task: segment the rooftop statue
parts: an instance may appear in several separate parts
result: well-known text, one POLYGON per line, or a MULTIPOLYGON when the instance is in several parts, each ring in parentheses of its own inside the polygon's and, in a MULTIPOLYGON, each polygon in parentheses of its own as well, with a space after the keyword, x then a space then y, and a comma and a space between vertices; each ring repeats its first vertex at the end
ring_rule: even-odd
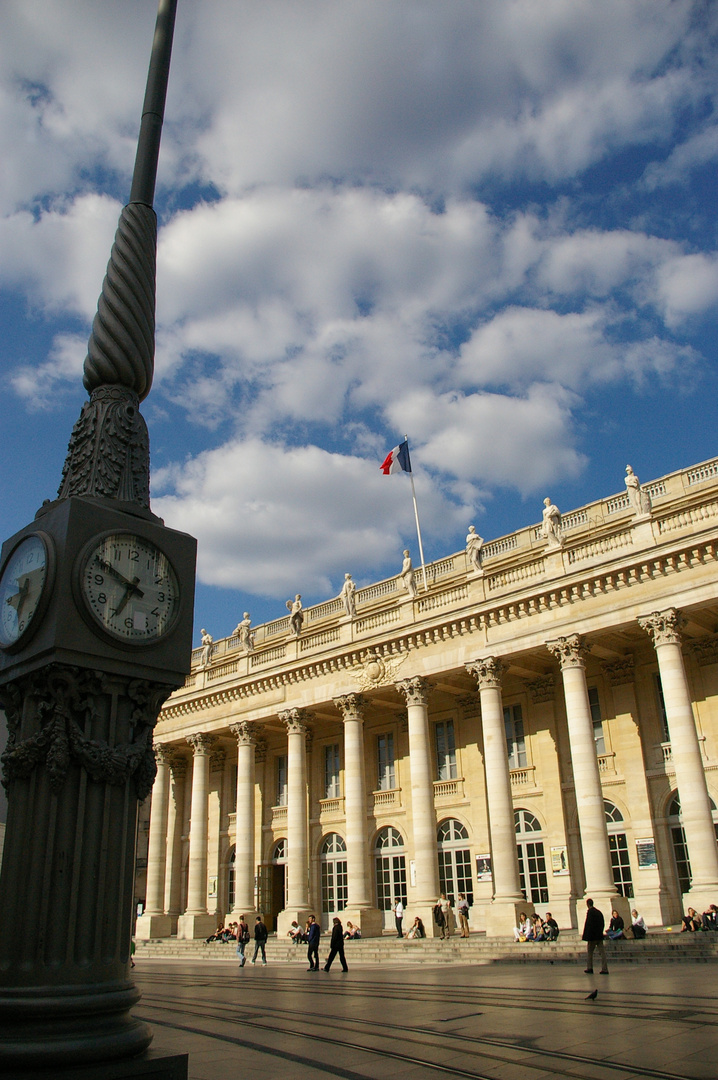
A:
POLYGON ((346 613, 350 618, 354 618, 356 614, 356 586, 352 579, 352 575, 345 572, 345 580, 340 593, 340 597, 343 603, 346 613))
POLYGON ((202 651, 200 663, 201 667, 207 667, 210 665, 213 649, 213 637, 203 628, 201 631, 201 643, 202 651))
POLYGON ((254 644, 251 632, 251 621, 249 612, 244 612, 242 621, 237 626, 233 635, 239 638, 240 646, 248 653, 253 652, 254 644))
POLYGON ((637 516, 646 516, 650 515, 652 507, 651 500, 649 493, 641 488, 640 481, 630 465, 626 465, 626 471, 625 482, 630 504, 637 516))
POLYGON ((290 612, 290 628, 295 637, 299 639, 302 629, 304 616, 301 601, 301 594, 296 594, 294 601, 286 601, 287 608, 290 612))
POLYGON ((471 524, 466 540, 466 552, 469 563, 471 569, 482 574, 483 570, 481 563, 481 550, 483 546, 483 538, 476 532, 475 527, 471 524))
POLYGON ((561 535, 561 514, 557 506, 548 497, 544 499, 544 508, 542 518, 542 529, 544 537, 547 539, 549 548, 560 548, 563 543, 561 535))
POLYGON ((405 588, 411 598, 415 598, 417 594, 414 571, 409 549, 403 551, 404 558, 400 575, 402 579, 405 588))

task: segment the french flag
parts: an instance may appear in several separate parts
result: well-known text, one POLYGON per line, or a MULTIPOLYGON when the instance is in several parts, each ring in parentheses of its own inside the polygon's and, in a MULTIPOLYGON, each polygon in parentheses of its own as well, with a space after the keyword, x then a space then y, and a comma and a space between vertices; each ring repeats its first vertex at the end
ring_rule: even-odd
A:
POLYGON ((401 471, 412 473, 407 439, 404 442, 392 449, 386 457, 380 468, 384 475, 387 475, 401 471))

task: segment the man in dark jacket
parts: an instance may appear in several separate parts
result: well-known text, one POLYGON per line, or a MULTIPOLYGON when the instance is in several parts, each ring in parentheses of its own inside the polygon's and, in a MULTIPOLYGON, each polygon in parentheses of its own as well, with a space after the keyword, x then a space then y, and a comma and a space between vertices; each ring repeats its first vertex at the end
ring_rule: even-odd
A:
POLYGON ((335 917, 333 920, 333 925, 330 942, 330 951, 325 965, 323 970, 328 972, 335 957, 338 954, 343 971, 347 973, 348 969, 345 957, 344 950, 343 927, 339 918, 335 917))
POLYGON ((605 946, 603 941, 604 925, 604 917, 600 910, 594 907, 594 902, 590 898, 586 900, 587 911, 582 939, 587 942, 587 964, 586 973, 593 973, 593 953, 597 948, 602 961, 601 974, 608 974, 605 946))
POLYGON ((319 925, 316 921, 314 915, 310 915, 308 922, 308 956, 309 966, 308 971, 319 971, 319 964, 318 949, 321 931, 319 925))
POLYGON ((268 935, 268 931, 260 916, 255 919, 254 935, 255 943, 254 955, 251 964, 255 964, 258 954, 261 948, 262 960, 263 965, 267 964, 265 947, 268 935))

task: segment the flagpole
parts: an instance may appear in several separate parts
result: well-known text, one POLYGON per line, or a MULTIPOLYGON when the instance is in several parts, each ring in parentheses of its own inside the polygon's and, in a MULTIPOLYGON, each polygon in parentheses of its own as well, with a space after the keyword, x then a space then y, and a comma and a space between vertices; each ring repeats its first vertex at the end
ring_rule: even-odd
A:
MULTIPOLYGON (((423 578, 424 590, 428 593, 428 585, 427 578, 421 533, 415 489, 413 477, 413 471, 409 472, 410 477, 414 510, 417 533, 419 549, 421 561, 423 578)), ((405 432, 405 439, 408 452, 408 436, 405 432)))

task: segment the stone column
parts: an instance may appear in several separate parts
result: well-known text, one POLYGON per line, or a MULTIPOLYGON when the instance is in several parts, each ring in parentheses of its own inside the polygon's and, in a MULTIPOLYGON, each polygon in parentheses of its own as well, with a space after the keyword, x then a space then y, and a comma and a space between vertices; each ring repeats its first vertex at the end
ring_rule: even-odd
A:
POLYGON ((248 917, 254 913, 255 833, 255 747, 257 726, 246 721, 242 721, 230 726, 231 732, 236 735, 238 744, 238 755, 235 842, 235 897, 233 915, 236 920, 242 913, 248 917))
POLYGON ((491 936, 510 934, 517 925, 519 910, 530 914, 534 907, 526 901, 521 891, 512 795, 502 698, 501 679, 506 667, 497 657, 486 657, 467 665, 467 669, 476 677, 480 696, 484 754, 484 762, 492 856, 493 892, 492 904, 487 913, 487 933, 491 936))
POLYGON ((421 917, 428 934, 436 931, 431 912, 438 899, 439 887, 436 815, 434 805, 433 774, 428 715, 428 683, 424 678, 416 676, 396 683, 396 687, 406 701, 408 721, 414 850, 416 877, 415 900, 405 918, 409 926, 417 914, 421 917))
POLYGON ((182 869, 185 787, 188 763, 187 758, 176 756, 169 762, 172 781, 172 788, 168 815, 165 896, 165 909, 171 921, 171 934, 177 934, 178 919, 181 909, 182 887, 182 869))
POLYGON ((146 897, 145 912, 137 919, 135 933, 137 940, 166 937, 171 934, 171 921, 164 909, 169 798, 169 764, 174 751, 167 745, 157 744, 155 748, 157 774, 152 793, 148 849, 146 897))
POLYGON ((211 735, 199 733, 187 737, 187 741, 194 750, 190 823, 188 891, 186 912, 178 918, 178 937, 184 939, 204 938, 216 929, 214 916, 207 913, 208 809, 210 758, 217 739, 211 735))
POLYGON ((368 700, 360 694, 350 694, 334 699, 334 703, 342 714, 344 725, 344 789, 346 824, 348 899, 344 917, 360 927, 363 937, 378 936, 382 933, 383 923, 381 912, 372 904, 369 865, 369 848, 367 830, 367 796, 364 749, 363 719, 368 700))
POLYGON ((577 634, 545 643, 549 652, 559 660, 563 681, 568 730, 586 885, 583 901, 578 899, 576 909, 578 930, 582 931, 586 913, 585 898, 591 897, 608 922, 612 908, 616 908, 626 924, 630 924, 630 903, 617 893, 613 878, 604 804, 585 673, 585 656, 590 649, 577 634))
POLYGON ((651 635, 657 655, 678 791, 691 868, 692 885, 685 901, 700 911, 713 901, 718 891, 718 852, 710 802, 681 648, 680 629, 681 615, 673 608, 638 619, 639 625, 651 635))
POLYGON ((279 937, 285 936, 293 919, 303 925, 310 913, 308 891, 308 793, 306 756, 309 713, 302 709, 291 709, 279 714, 279 718, 286 727, 288 739, 287 770, 287 885, 285 910, 279 913, 277 919, 277 933, 279 937))

